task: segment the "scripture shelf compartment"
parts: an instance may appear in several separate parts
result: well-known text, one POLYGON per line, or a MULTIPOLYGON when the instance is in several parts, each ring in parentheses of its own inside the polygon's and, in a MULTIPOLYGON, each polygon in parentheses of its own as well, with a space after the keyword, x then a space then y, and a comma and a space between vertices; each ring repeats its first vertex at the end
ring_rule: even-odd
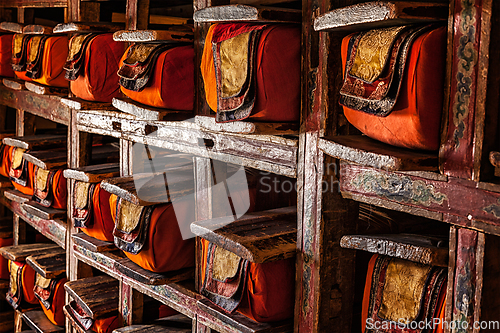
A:
POLYGON ((79 131, 111 136, 148 145, 213 159, 292 177, 296 177, 296 173, 298 146, 298 140, 288 139, 283 137, 264 135, 246 135, 213 133, 202 129, 197 125, 191 122, 144 121, 135 119, 134 116, 117 112, 91 111, 78 111, 77 118, 77 127, 79 131))
POLYGON ((26 259, 27 264, 32 267, 34 271, 46 279, 53 279, 62 277, 66 275, 66 252, 61 248, 59 252, 35 254, 30 255, 26 259))
POLYGON ((33 310, 31 311, 27 311, 22 314, 22 319, 34 332, 39 333, 56 333, 65 331, 64 327, 53 325, 55 324, 51 323, 42 310, 33 310))
POLYGON ((302 19, 302 15, 301 10, 274 7, 254 6, 235 4, 236 5, 213 6, 195 11, 193 17, 194 21, 199 23, 206 22, 242 21, 253 21, 279 23, 300 23, 302 19))
POLYGON ((141 43, 146 42, 175 42, 192 43, 194 39, 193 26, 191 25, 172 25, 164 30, 122 30, 114 33, 113 38, 115 41, 130 42, 137 42, 141 43))
POLYGON ((23 27, 23 29, 22 33, 25 34, 31 34, 40 35, 44 34, 48 35, 53 34, 53 27, 43 25, 35 24, 31 24, 23 27))
POLYGON ((55 244, 49 243, 34 243, 32 244, 25 244, 17 245, 2 247, 0 249, 0 254, 7 260, 23 262, 31 255, 54 254, 60 254, 63 249, 55 244))
POLYGON ((135 101, 129 98, 113 98, 112 105, 117 109, 123 112, 137 117, 137 119, 148 121, 148 120, 155 121, 182 121, 187 120, 193 117, 192 111, 187 111, 169 110, 148 106, 135 101))
POLYGON ((418 151, 392 146, 370 138, 364 135, 350 135, 346 136, 338 136, 326 138, 320 138, 318 141, 318 146, 325 154, 339 159, 369 167, 391 171, 438 171, 438 157, 436 153, 422 151, 418 151))
POLYGON ((224 217, 195 222, 191 224, 191 231, 196 235, 235 254, 240 257, 255 263, 261 263, 294 257, 296 250, 297 228, 297 207, 285 207, 261 212, 249 213, 244 215, 236 220, 232 217, 224 217))
POLYGON ((16 147, 27 150, 38 150, 50 148, 62 148, 66 146, 67 142, 67 135, 57 135, 45 134, 43 135, 19 136, 9 137, 3 139, 3 144, 11 146, 16 147))
POLYGON ((418 23, 430 23, 438 21, 446 21, 448 14, 448 4, 442 2, 431 3, 427 2, 407 1, 372 1, 336 9, 321 15, 314 20, 314 29, 317 31, 338 31, 347 32, 379 28, 390 26, 418 23))

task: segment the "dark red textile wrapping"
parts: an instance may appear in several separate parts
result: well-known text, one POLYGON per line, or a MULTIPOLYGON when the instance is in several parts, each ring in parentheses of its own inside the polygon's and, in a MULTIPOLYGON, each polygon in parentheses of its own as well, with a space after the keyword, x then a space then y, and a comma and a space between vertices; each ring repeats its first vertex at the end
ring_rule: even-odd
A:
POLYGON ((92 201, 93 205, 92 212, 92 217, 93 221, 89 223, 90 227, 81 229, 84 233, 99 240, 113 242, 114 219, 111 213, 110 205, 109 201, 110 197, 110 193, 101 189, 100 184, 97 184, 92 195, 92 201))
POLYGON ((4 34, 0 36, 0 76, 7 77, 14 77, 14 72, 11 67, 12 49, 12 40, 14 36, 13 34, 4 34))

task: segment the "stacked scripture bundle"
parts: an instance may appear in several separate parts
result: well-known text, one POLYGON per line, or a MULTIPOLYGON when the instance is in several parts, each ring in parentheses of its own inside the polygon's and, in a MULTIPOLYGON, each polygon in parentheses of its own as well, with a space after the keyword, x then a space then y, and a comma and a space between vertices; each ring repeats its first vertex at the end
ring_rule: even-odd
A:
POLYGON ((118 73, 121 90, 128 97, 138 102, 155 107, 167 108, 173 110, 189 111, 193 110, 194 92, 194 46, 176 46, 176 44, 152 43, 135 43, 129 47, 121 59, 118 73))
POLYGON ((23 80, 37 82, 45 85, 59 87, 67 87, 69 83, 64 79, 63 66, 68 53, 68 40, 66 36, 33 35, 23 34, 15 34, 13 39, 12 54, 12 67, 16 75, 23 80))
POLYGON ((34 287, 34 294, 40 303, 45 314, 52 323, 56 325, 63 326, 65 322, 65 317, 63 312, 63 308, 65 303, 65 298, 64 283, 67 281, 66 278, 46 279, 36 272, 36 277, 34 287))
POLYGON ((75 96, 86 100, 100 102, 111 102, 113 98, 120 95, 117 72, 120 59, 123 54, 125 47, 125 43, 113 41, 113 34, 109 33, 97 34, 89 33, 87 34, 77 34, 72 37, 69 42, 69 52, 64 67, 66 79, 70 80, 70 87, 71 91, 75 96))
POLYGON ((63 177, 63 169, 45 170, 35 165, 34 172, 34 179, 35 177, 33 199, 41 205, 45 207, 52 207, 58 209, 66 209, 67 205, 67 185, 66 178, 63 177))
POLYGON ((201 72, 203 77, 207 102, 211 109, 216 111, 216 122, 236 121, 248 118, 259 121, 280 122, 288 122, 297 121, 299 117, 300 101, 300 27, 289 25, 262 25, 246 23, 213 24, 207 34, 201 65, 201 72))
POLYGON ((15 310, 20 306, 24 306, 28 304, 39 304, 33 290, 35 285, 35 271, 24 262, 13 261, 9 260, 10 282, 10 287, 8 293, 7 291, 6 299, 15 310))
POLYGON ((7 77, 14 77, 14 73, 12 69, 11 63, 12 53, 12 43, 14 34, 0 34, 0 76, 7 77))
POLYGON ((344 82, 340 92, 340 102, 343 106, 345 115, 349 122, 369 137, 397 146, 415 149, 437 150, 439 146, 440 123, 443 103, 443 88, 445 67, 446 41, 446 29, 442 27, 424 26, 396 26, 398 27, 383 28, 350 35, 342 40, 342 60, 344 68, 344 82))

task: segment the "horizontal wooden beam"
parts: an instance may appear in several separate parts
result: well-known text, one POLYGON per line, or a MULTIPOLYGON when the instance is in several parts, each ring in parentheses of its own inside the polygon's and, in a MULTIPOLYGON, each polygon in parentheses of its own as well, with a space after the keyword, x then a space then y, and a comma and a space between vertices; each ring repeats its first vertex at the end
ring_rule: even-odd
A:
POLYGON ((33 268, 38 274, 47 279, 52 279, 60 277, 66 274, 66 252, 61 248, 61 252, 47 253, 34 254, 27 257, 26 260, 27 264, 33 268))
POLYGON ((214 22, 237 21, 278 22, 285 22, 300 23, 302 19, 302 14, 300 10, 272 7, 258 7, 238 4, 238 5, 213 6, 195 11, 193 17, 195 22, 214 22))
POLYGON ((57 326, 50 322, 45 313, 41 310, 35 310, 31 311, 23 312, 22 317, 26 324, 37 333, 57 333, 65 331, 64 327, 57 326))
POLYGON ((62 249, 55 244, 49 243, 34 243, 30 244, 23 244, 4 247, 0 247, 0 254, 6 259, 14 261, 24 262, 28 256, 33 255, 40 254, 57 253, 61 253, 62 249))
POLYGON ((107 164, 102 164, 86 166, 74 169, 67 169, 63 171, 64 178, 73 179, 79 181, 90 183, 98 183, 106 179, 119 176, 119 163, 105 163, 107 164))
POLYGON ((17 136, 2 139, 5 145, 16 147, 27 150, 38 150, 52 148, 62 148, 66 146, 67 142, 67 135, 51 135, 50 134, 46 135, 17 136))
POLYGON ((299 126, 298 123, 268 123, 245 121, 239 121, 224 123, 218 123, 215 121, 215 117, 203 116, 195 116, 195 123, 199 125, 203 129, 216 132, 239 134, 253 134, 276 135, 298 135, 299 126))
POLYGON ((52 33, 81 33, 104 32, 114 32, 123 29, 125 26, 118 23, 98 22, 71 22, 67 23, 61 23, 55 26, 52 33))

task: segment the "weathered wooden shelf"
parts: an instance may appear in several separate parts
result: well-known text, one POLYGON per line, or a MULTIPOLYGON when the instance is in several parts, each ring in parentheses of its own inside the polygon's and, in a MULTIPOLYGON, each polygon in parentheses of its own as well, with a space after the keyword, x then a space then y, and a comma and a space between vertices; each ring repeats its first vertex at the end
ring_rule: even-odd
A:
POLYGON ((160 203, 167 203, 190 194, 194 192, 194 175, 192 170, 189 166, 188 168, 179 168, 176 170, 170 170, 164 173, 154 175, 154 176, 146 174, 142 175, 138 174, 131 176, 111 178, 101 181, 101 188, 108 192, 116 195, 136 205, 144 206, 148 206, 160 203), (136 184, 143 184, 138 190, 136 184))
POLYGON ((53 33, 69 33, 76 32, 81 33, 104 32, 114 32, 123 29, 123 25, 115 23, 105 22, 71 22, 67 23, 61 23, 57 25, 53 29, 53 33))
POLYGON ((151 107, 134 101, 128 98, 113 98, 112 105, 117 109, 121 111, 135 116, 139 119, 146 120, 165 120, 174 121, 178 120, 180 121, 192 118, 193 115, 191 111, 187 111, 169 110, 158 108, 151 107))
POLYGON ((76 244, 93 252, 99 252, 116 251, 116 246, 111 242, 102 241, 89 236, 82 232, 71 235, 75 244, 76 244))
POLYGON ((20 8, 25 7, 35 8, 48 7, 68 7, 68 4, 66 0, 43 0, 39 1, 27 0, 13 0, 9 1, 5 1, 2 3, 0 3, 0 7, 16 7, 20 8))
POLYGON ((28 81, 24 83, 27 90, 40 95, 56 95, 67 96, 69 92, 68 88, 54 87, 47 86, 33 82, 28 81))
POLYGON ((63 174, 65 178, 72 179, 79 181, 90 183, 97 183, 109 178, 115 177, 119 176, 119 163, 107 163, 96 165, 86 166, 74 169, 68 169, 64 170, 63 174))
POLYGON ((417 151, 391 146, 377 141, 363 135, 350 135, 346 136, 338 136, 318 139, 318 147, 326 154, 335 158, 362 165, 390 171, 438 171, 438 158, 437 153, 417 151))
POLYGON ((63 221, 58 219, 50 220, 41 218, 28 212, 24 208, 25 204, 21 204, 18 202, 13 201, 10 203, 12 212, 17 215, 23 220, 29 224, 35 229, 46 237, 54 242, 60 246, 60 247, 65 248, 66 242, 67 224, 63 221))
POLYGON ((66 253, 61 247, 59 252, 48 253, 34 254, 27 257, 26 260, 27 264, 33 268, 38 274, 47 279, 52 279, 60 277, 66 274, 66 253))
POLYGON ((24 262, 26 258, 32 255, 42 254, 57 253, 61 253, 61 248, 55 244, 49 243, 35 243, 31 244, 24 244, 8 246, 0 248, 0 254, 6 259, 13 261, 24 262))
POLYGON ((63 308, 63 312, 75 331, 78 333, 96 333, 95 331, 91 330, 86 330, 82 327, 80 323, 73 313, 71 309, 70 305, 65 305, 63 308))
POLYGON ((113 38, 115 41, 130 42, 179 42, 192 43, 194 39, 193 29, 192 26, 173 25, 167 30, 126 30, 118 31, 113 34, 113 38))
POLYGON ((32 25, 26 25, 23 29, 23 34, 52 34, 53 32, 53 27, 46 26, 42 25, 34 24, 30 24, 32 25))
POLYGON ((59 148, 65 147, 67 143, 67 135, 51 135, 50 134, 46 135, 17 136, 2 139, 3 143, 10 146, 21 148, 27 150, 37 150, 58 147, 59 148))
POLYGON ((261 263, 293 257, 295 256, 296 249, 297 229, 297 210, 295 206, 265 211, 246 214, 235 221, 233 217, 226 217, 194 222, 191 225, 191 230, 194 234, 207 240, 243 258, 256 263, 261 263))
POLYGON ((22 33, 23 31, 24 25, 19 23, 13 22, 9 22, 3 21, 5 22, 0 22, 0 29, 7 31, 9 31, 15 33, 22 33))
POLYGON ((302 18, 302 14, 300 10, 269 7, 259 7, 244 5, 224 5, 222 6, 214 6, 195 11, 193 16, 194 22, 213 22, 236 21, 248 21, 271 22, 287 22, 300 23, 302 18))
POLYGON ((291 177, 296 177, 296 173, 298 146, 298 140, 283 137, 266 135, 247 135, 211 132, 201 129, 199 125, 189 121, 147 121, 136 119, 132 115, 119 112, 93 111, 80 111, 77 115, 77 127, 79 131, 87 132, 120 138, 131 141, 212 159, 233 164, 240 165, 291 177))
POLYGON ((94 102, 88 101, 75 97, 63 97, 65 98, 61 98, 61 103, 66 106, 73 109, 78 110, 113 110, 111 103, 99 102, 94 102))
POLYGON ((162 325, 156 325, 152 324, 150 325, 134 325, 128 326, 113 330, 113 333, 180 333, 184 332, 187 333, 193 330, 186 328, 166 327, 162 325))
POLYGON ((55 209, 51 207, 45 207, 34 201, 29 201, 22 204, 22 208, 28 213, 33 215, 41 219, 48 220, 62 219, 66 217, 66 210, 55 209))
POLYGON ((434 3, 410 1, 372 1, 336 9, 319 16, 314 21, 314 29, 317 31, 355 31, 380 28, 384 27, 417 23, 426 23, 446 20, 448 16, 448 5, 443 3, 434 3))
POLYGON ((340 242, 341 247, 351 249, 362 250, 403 259, 424 264, 436 266, 448 267, 448 241, 444 238, 419 235, 409 234, 393 234, 391 235, 349 235, 343 236, 340 242))
POLYGON ((32 196, 25 194, 24 194, 16 189, 12 189, 14 190, 9 190, 4 192, 4 195, 6 199, 16 202, 21 204, 27 202, 31 200, 32 196))
POLYGON ((298 123, 269 123, 245 121, 239 121, 224 123, 218 123, 215 121, 215 117, 205 116, 195 116, 195 123, 203 129, 216 132, 221 132, 237 134, 254 134, 277 135, 298 135, 299 125, 298 123))
POLYGON ((22 318, 31 329, 38 333, 50 333, 63 332, 65 331, 64 327, 57 326, 50 322, 42 310, 34 310, 32 311, 28 311, 23 313, 22 318))
POLYGON ((14 90, 18 91, 26 89, 25 85, 25 81, 19 80, 20 79, 8 78, 3 78, 2 81, 3 85, 8 88, 14 90))
POLYGON ((74 281, 69 281, 65 283, 64 287, 66 291, 85 312, 89 317, 95 320, 118 313, 119 293, 119 284, 118 280, 106 275, 79 279, 74 281))
MULTIPOLYGON (((206 313, 216 318, 221 322, 234 328, 239 332, 257 333, 260 332, 271 332, 275 333, 289 332, 293 332, 293 320, 286 320, 278 322, 266 323, 259 323, 237 312, 230 314, 225 313, 221 309, 214 305, 207 299, 202 299, 197 302, 197 306, 206 313)), ((215 330, 220 329, 220 327, 209 322, 203 324, 215 330)), ((203 321, 203 319, 199 321, 203 321)))

